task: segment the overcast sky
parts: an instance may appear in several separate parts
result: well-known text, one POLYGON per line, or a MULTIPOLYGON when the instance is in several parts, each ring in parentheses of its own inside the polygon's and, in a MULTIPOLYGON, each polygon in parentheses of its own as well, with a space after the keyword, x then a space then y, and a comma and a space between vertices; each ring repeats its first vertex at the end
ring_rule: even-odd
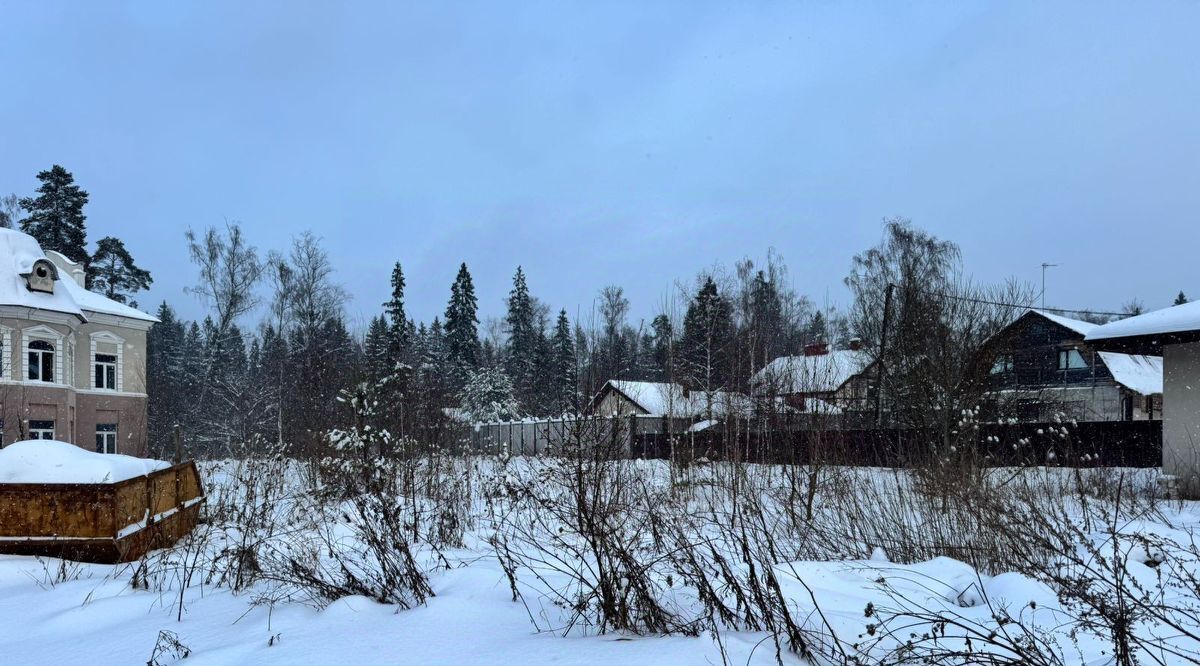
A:
POLYGON ((182 288, 192 281, 183 232, 237 219, 259 248, 281 248, 306 228, 322 236, 353 299, 347 310, 356 326, 379 310, 393 261, 402 261, 408 278, 410 314, 427 321, 443 310, 459 261, 469 263, 485 315, 499 315, 515 266, 524 265, 533 293, 555 307, 587 311, 598 288, 614 282, 627 289, 635 318, 651 316, 677 279, 775 247, 788 262, 795 287, 819 302, 846 303, 843 279, 853 254, 880 240, 882 218, 899 215, 961 246, 968 271, 981 280, 1040 279, 1040 263, 1050 261, 1048 305, 1113 309, 1134 296, 1161 308, 1181 289, 1200 297, 1200 39, 1200 3, 719 3, 434 3, 198 2, 192 3, 0 2, 0 193, 30 194, 38 171, 62 163, 92 196, 87 211, 90 238, 119 235, 156 282, 143 308, 165 299, 191 318, 203 310, 182 288))

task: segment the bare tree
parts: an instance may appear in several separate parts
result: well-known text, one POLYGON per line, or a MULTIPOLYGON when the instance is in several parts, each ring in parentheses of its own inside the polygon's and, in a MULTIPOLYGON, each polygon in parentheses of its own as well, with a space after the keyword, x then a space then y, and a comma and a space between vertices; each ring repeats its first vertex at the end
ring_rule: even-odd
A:
POLYGON ((208 228, 200 238, 190 228, 186 233, 190 256, 199 269, 199 277, 196 286, 188 288, 188 292, 198 296, 212 308, 216 316, 214 323, 218 332, 224 334, 237 319, 253 310, 258 302, 255 289, 263 271, 256 249, 245 242, 239 223, 227 221, 224 234, 215 227, 208 228))
POLYGON ((8 194, 10 195, 0 196, 0 227, 5 228, 14 228, 18 226, 25 210, 20 204, 20 198, 15 194, 8 194))

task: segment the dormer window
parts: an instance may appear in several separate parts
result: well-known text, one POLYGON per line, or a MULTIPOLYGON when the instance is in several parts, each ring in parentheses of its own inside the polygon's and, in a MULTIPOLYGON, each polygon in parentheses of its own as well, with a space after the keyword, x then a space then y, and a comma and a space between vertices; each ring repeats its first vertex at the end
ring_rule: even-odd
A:
POLYGON ((46 259, 38 259, 33 264, 31 271, 25 276, 29 290, 46 293, 54 294, 54 283, 57 277, 57 271, 52 262, 46 259))

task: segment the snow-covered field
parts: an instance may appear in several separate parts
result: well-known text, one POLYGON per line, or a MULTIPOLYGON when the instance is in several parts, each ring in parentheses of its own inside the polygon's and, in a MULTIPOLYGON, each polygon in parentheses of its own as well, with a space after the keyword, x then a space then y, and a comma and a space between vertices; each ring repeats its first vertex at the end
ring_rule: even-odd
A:
POLYGON ((175 548, 117 567, 0 555, 0 654, 6 664, 168 664, 186 656, 187 664, 496 664, 917 663, 1120 663, 1109 620, 1127 621, 1140 663, 1188 663, 1197 657, 1197 505, 1153 499, 1154 475, 1136 471, 996 470, 962 490, 932 493, 924 481, 891 470, 708 466, 670 470, 664 463, 630 462, 577 465, 570 461, 437 458, 414 465, 388 465, 363 485, 332 481, 343 468, 274 460, 224 461, 203 466, 210 496, 206 522, 175 548), (1075 553, 1047 554, 1047 549, 1074 542, 1075 553), (985 515, 1003 507, 1012 515, 985 515))

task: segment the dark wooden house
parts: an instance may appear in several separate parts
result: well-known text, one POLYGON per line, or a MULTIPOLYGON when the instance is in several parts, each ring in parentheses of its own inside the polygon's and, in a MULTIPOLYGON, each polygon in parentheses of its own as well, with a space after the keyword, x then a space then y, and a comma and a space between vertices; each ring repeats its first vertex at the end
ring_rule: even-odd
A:
POLYGON ((1059 419, 1099 421, 1161 419, 1162 357, 1098 351, 1084 337, 1098 325, 1046 312, 1031 310, 994 336, 981 354, 980 363, 987 366, 988 384, 983 415, 984 420, 1053 421, 1059 419))

